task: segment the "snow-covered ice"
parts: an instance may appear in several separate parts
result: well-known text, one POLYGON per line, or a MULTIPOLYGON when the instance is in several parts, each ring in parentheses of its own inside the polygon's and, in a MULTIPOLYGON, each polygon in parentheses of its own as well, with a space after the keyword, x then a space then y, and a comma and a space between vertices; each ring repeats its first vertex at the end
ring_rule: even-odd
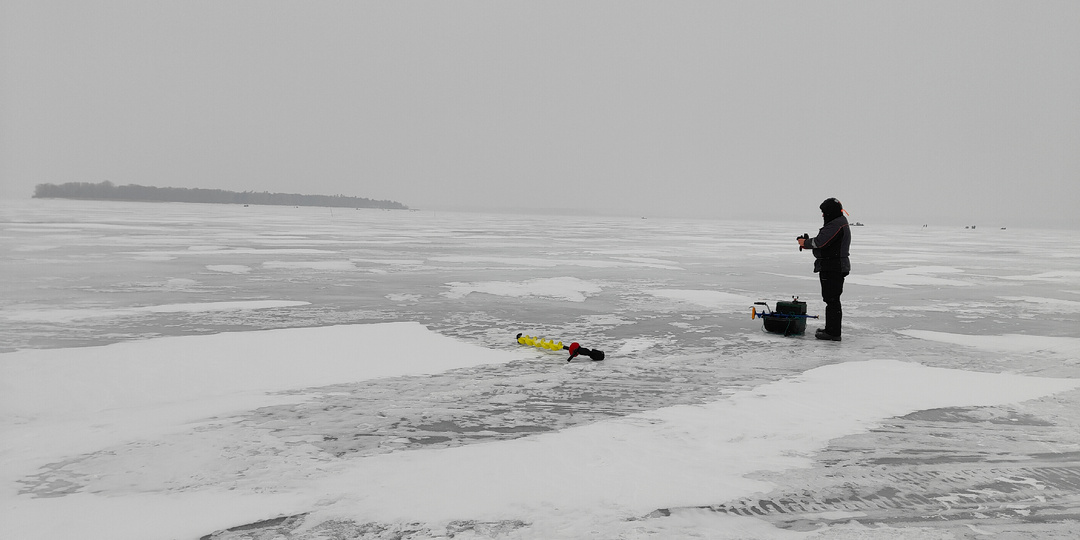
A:
POLYGON ((853 275, 845 291, 845 335, 842 344, 768 334, 749 315, 753 301, 807 300, 811 313, 822 313, 809 255, 792 248, 795 235, 813 223, 762 226, 720 222, 371 211, 34 200, 2 208, 0 265, 7 287, 0 304, 0 498, 3 538, 253 538, 407 537, 416 538, 967 538, 1017 528, 1033 536, 1073 531, 1068 515, 1080 506, 1080 333, 1075 322, 1080 260, 1054 256, 1066 232, 863 227, 853 230, 853 275), (606 350, 608 358, 598 363, 516 344, 518 331, 606 350))
POLYGON ((1016 334, 994 335, 975 335, 944 333, 926 330, 901 330, 900 334, 923 339, 942 342, 991 351, 1021 353, 1042 353, 1057 356, 1064 362, 1075 362, 1080 360, 1080 337, 1056 337, 1016 334))
POLYGON ((71 322, 83 319, 98 318, 133 317, 153 313, 191 313, 221 311, 235 311, 276 308, 305 305, 309 302, 270 300, 253 300, 251 301, 231 301, 157 305, 115 309, 53 309, 16 311, 0 315, 11 320, 50 322, 71 322))
POLYGON ((558 278, 542 278, 527 280, 520 282, 504 282, 494 281, 475 283, 468 283, 452 282, 447 285, 452 289, 444 295, 451 298, 459 298, 475 292, 510 297, 524 297, 529 296, 546 297, 576 302, 584 302, 588 295, 599 293, 601 289, 600 285, 572 277, 562 277, 558 278))

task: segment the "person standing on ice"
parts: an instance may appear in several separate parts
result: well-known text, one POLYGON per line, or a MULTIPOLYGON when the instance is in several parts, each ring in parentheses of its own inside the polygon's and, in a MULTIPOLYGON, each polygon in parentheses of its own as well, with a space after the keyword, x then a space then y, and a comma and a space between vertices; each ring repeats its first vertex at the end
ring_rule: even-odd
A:
POLYGON ((810 238, 806 235, 797 239, 801 249, 810 249, 815 257, 814 272, 819 274, 823 299, 826 305, 826 323, 824 328, 816 331, 815 338, 836 341, 841 341, 841 329, 842 311, 840 298, 842 294, 845 277, 850 273, 849 247, 851 238, 849 225, 841 203, 835 198, 828 198, 820 206, 825 224, 819 231, 816 237, 810 238))

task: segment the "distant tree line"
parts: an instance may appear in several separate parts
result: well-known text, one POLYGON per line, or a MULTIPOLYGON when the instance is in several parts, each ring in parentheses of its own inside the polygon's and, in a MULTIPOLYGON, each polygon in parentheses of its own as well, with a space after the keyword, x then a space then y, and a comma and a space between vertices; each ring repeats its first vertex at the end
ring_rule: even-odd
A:
POLYGON ((51 198, 159 202, 177 202, 200 203, 278 205, 396 209, 408 209, 408 207, 395 201, 366 199, 362 197, 288 194, 264 192, 235 192, 216 189, 156 187, 133 184, 118 186, 108 181, 98 183, 75 182, 60 184, 37 184, 33 198, 51 198))

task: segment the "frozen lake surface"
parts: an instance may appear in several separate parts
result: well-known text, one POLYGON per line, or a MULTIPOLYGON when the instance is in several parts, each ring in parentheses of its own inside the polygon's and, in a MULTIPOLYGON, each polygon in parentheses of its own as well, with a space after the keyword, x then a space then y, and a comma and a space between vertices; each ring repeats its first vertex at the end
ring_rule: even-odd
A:
POLYGON ((1074 538, 1080 511, 1080 257, 1069 231, 872 225, 853 228, 852 265, 844 298, 845 334, 841 344, 765 333, 749 316, 752 303, 801 297, 812 314, 824 315, 810 254, 798 252, 794 237, 819 227, 812 211, 804 223, 691 221, 570 216, 520 216, 311 208, 29 200, 0 205, 0 453, 4 538, 68 539, 595 538, 841 539, 1074 538), (516 344, 517 332, 605 350, 607 360, 595 362, 516 344))

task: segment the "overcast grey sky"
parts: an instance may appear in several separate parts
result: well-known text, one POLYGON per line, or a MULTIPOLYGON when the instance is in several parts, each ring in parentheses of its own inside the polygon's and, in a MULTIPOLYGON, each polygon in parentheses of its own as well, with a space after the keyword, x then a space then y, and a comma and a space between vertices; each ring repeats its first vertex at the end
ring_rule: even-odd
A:
POLYGON ((358 196, 399 201, 415 208, 559 209, 646 216, 817 219, 820 200, 835 195, 859 222, 1080 226, 1080 1, 803 1, 373 2, 0 0, 3 68, 0 79, 0 197, 29 197, 37 183, 79 181, 358 196))

